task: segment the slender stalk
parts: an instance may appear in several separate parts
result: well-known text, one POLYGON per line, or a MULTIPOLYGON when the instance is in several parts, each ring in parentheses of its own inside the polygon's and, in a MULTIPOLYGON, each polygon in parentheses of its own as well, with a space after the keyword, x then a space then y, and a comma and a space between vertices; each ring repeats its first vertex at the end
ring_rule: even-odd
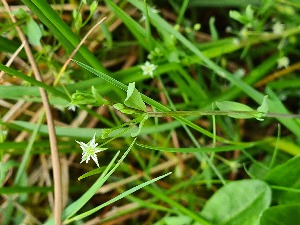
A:
MULTIPOLYGON (((54 126, 54 123, 49 102, 48 96, 46 92, 43 88, 39 88, 46 114, 46 118, 48 127, 50 144, 53 173, 54 185, 54 213, 53 211, 54 217, 54 225, 61 225, 62 223, 61 219, 62 215, 62 189, 61 176, 60 163, 58 151, 57 142, 54 126)), ((43 82, 42 78, 39 71, 38 67, 33 56, 29 45, 27 41, 25 36, 20 28, 21 27, 16 26, 16 29, 21 40, 24 44, 24 48, 33 71, 35 77, 37 81, 43 82)), ((5 0, 1 0, 10 17, 13 23, 16 23, 16 19, 12 14, 8 4, 5 0)))
MULTIPOLYGON (((208 115, 210 116, 214 115, 237 116, 251 116, 255 117, 259 112, 252 110, 254 111, 226 111, 210 110, 200 111, 202 110, 198 111, 174 111, 160 112, 156 112, 152 111, 147 113, 149 117, 156 117, 175 116, 196 116, 194 115, 204 116, 208 115)), ((274 113, 270 112, 272 113, 267 113, 264 115, 262 115, 262 117, 266 117, 283 118, 300 118, 300 114, 284 114, 274 113)))

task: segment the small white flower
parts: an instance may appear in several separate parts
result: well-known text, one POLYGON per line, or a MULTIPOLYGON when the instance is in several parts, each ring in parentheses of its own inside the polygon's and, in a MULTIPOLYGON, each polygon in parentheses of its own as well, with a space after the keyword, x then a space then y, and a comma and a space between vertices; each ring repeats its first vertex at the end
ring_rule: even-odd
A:
POLYGON ((227 26, 225 29, 226 33, 232 33, 232 27, 231 26, 227 26))
POLYGON ((80 106, 72 103, 72 102, 68 105, 67 109, 71 111, 75 111, 77 107, 78 109, 79 107, 80 106))
POLYGON ((143 75, 150 75, 151 77, 153 76, 153 72, 157 67, 156 65, 152 64, 148 61, 147 60, 145 64, 141 66, 142 72, 143 70, 143 75))
POLYGON ((272 27, 273 33, 276 34, 282 34, 284 30, 284 28, 285 28, 283 24, 279 22, 276 22, 272 27))
POLYGON ((282 57, 277 59, 277 65, 278 63, 277 68, 286 68, 288 67, 290 62, 288 57, 284 56, 282 57))
POLYGON ((96 135, 95 133, 93 137, 87 144, 82 142, 76 141, 80 146, 83 151, 82 155, 82 159, 80 163, 82 163, 84 160, 87 164, 90 159, 91 158, 92 158, 99 168, 98 160, 96 154, 97 153, 105 150, 108 148, 101 148, 97 147, 98 143, 95 142, 95 135, 96 135))

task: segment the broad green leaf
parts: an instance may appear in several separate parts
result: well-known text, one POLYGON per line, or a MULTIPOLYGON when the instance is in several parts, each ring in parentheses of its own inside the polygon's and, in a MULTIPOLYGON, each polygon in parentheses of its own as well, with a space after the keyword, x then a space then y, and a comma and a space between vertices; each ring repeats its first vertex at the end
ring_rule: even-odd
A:
POLYGON ((128 107, 136 109, 142 111, 146 112, 146 106, 143 100, 142 99, 141 95, 135 87, 135 82, 131 83, 129 83, 127 91, 127 96, 124 102, 124 104, 128 107))
POLYGON ((293 225, 297 224, 300 220, 300 206, 299 204, 297 205, 281 205, 272 207, 268 209, 263 213, 261 218, 260 221, 260 225, 293 225))
POLYGON ((300 202, 300 155, 293 157, 293 158, 278 166, 269 171, 265 177, 264 179, 268 184, 282 187, 286 188, 290 188, 290 190, 273 190, 273 197, 275 201, 276 199, 279 203, 284 204, 292 203, 299 204, 300 202), (298 189, 298 192, 294 191, 298 189))
POLYGON ((230 183, 223 187, 219 190, 208 200, 201 213, 201 215, 208 219, 212 224, 217 225, 254 225, 259 224, 259 217, 264 210, 270 205, 271 199, 271 190, 268 185, 264 182, 259 180, 243 180, 230 183))
POLYGON ((29 42, 35 46, 39 46, 41 45, 40 40, 42 36, 42 33, 40 28, 38 24, 31 18, 30 18, 26 25, 27 33, 28 39, 29 37, 29 42))
POLYGON ((254 110, 250 107, 244 104, 236 102, 228 101, 224 101, 222 102, 216 102, 216 105, 220 110, 225 111, 242 111, 239 113, 229 113, 228 116, 235 118, 243 118, 245 119, 250 118, 254 118, 254 114, 255 110, 254 110), (242 113, 245 112, 253 112, 253 114, 249 113, 242 113))

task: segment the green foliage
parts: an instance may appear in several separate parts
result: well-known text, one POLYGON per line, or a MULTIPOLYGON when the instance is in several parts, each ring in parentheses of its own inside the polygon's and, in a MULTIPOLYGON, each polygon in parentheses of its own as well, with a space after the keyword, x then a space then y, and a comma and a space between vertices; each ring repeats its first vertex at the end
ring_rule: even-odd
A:
POLYGON ((271 202, 271 190, 269 186, 265 183, 259 180, 244 180, 230 183, 226 185, 220 189, 208 200, 200 214, 213 223, 211 224, 221 225, 226 224, 235 225, 252 225, 259 224, 259 220, 260 216, 264 210, 268 208, 271 202))
POLYGON ((278 206, 270 207, 269 209, 265 210, 260 220, 260 225, 282 225, 280 224, 289 225, 294 225, 296 221, 300 221, 300 205, 282 205, 278 206))
POLYGON ((267 173, 263 179, 271 185, 279 187, 273 191, 273 200, 281 204, 298 204, 300 201, 300 179, 299 175, 300 171, 300 155, 297 156, 290 159, 284 163, 275 167, 267 173))
POLYGON ((116 1, 106 0, 101 2, 92 0, 72 1, 72 11, 66 11, 65 5, 68 1, 54 1, 52 6, 44 0, 22 0, 24 6, 28 7, 34 16, 21 9, 14 13, 18 20, 14 25, 3 12, 0 28, 1 70, 5 73, 1 78, 0 93, 1 102, 0 141, 0 194, 5 195, 0 215, 2 224, 54 224, 53 213, 48 200, 53 193, 53 187, 48 185, 51 179, 52 170, 48 126, 40 113, 42 100, 38 88, 44 88, 48 94, 54 121, 65 187, 63 222, 69 224, 89 223, 101 209, 101 222, 131 224, 141 224, 141 218, 149 223, 159 225, 188 225, 239 224, 252 225, 293 224, 299 220, 300 186, 300 147, 299 96, 300 81, 297 75, 298 63, 300 7, 297 1, 252 0, 248 1, 194 0, 149 1, 133 0, 116 1), (21 44, 14 29, 17 25, 21 27, 31 45, 33 54, 43 78, 43 82, 35 79, 25 51, 21 51, 11 66, 4 65, 21 44), (74 140, 91 140, 94 134, 98 137, 97 144, 107 150, 98 155, 100 168, 94 169, 93 164, 80 164, 81 149, 74 140), (67 70, 61 71, 62 66, 85 35, 102 16, 107 18, 88 37, 75 55, 67 70), (51 81, 57 79, 57 74, 62 74, 58 83, 54 85, 51 81), (143 69, 145 65, 151 66, 147 74, 143 69), (276 131, 278 122, 282 128, 276 131), (121 151, 123 156, 117 160, 121 151), (169 176, 171 170, 176 172, 169 176), (214 13, 211 17, 212 6, 214 13), (284 65, 280 60, 285 59, 284 65))

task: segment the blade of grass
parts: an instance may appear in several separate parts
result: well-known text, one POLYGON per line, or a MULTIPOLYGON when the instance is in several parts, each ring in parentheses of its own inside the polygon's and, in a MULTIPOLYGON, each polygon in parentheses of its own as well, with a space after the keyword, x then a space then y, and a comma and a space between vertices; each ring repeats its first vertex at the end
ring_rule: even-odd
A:
POLYGON ((186 215, 193 219, 202 225, 212 225, 208 221, 203 218, 196 213, 192 211, 180 204, 170 198, 164 194, 163 195, 163 191, 154 189, 154 188, 148 186, 143 189, 145 190, 151 194, 169 205, 185 215, 186 215))
MULTIPOLYGON (((30 8, 35 15, 50 29, 52 33, 60 42, 69 53, 73 51, 80 42, 79 38, 73 33, 71 29, 60 17, 53 9, 45 0, 22 0, 23 3, 30 8)), ((83 46, 82 45, 75 57, 76 58, 90 64, 92 66, 102 71, 108 72, 101 64, 98 59, 94 56, 92 52, 89 51, 87 47, 83 46)))
POLYGON ((230 151, 234 151, 238 149, 245 149, 255 146, 252 144, 246 145, 235 145, 225 146, 209 147, 191 148, 170 148, 164 147, 150 146, 142 144, 137 143, 140 147, 147 148, 147 149, 156 150, 164 152, 176 152, 185 153, 200 152, 204 153, 219 152, 230 151))
POLYGON ((146 187, 146 186, 159 180, 171 174, 173 172, 170 172, 166 174, 150 180, 150 181, 145 182, 120 194, 114 198, 102 204, 95 208, 84 213, 78 215, 65 221, 66 225, 67 224, 73 221, 85 218, 86 217, 107 206, 137 191, 142 188, 146 187))
POLYGON ((65 94, 50 86, 46 85, 46 84, 26 75, 18 71, 11 68, 7 67, 2 64, 0 64, 0 70, 1 70, 10 75, 12 75, 20 78, 21 79, 26 81, 33 85, 40 87, 51 93, 64 99, 69 100, 69 99, 66 94, 65 94))

